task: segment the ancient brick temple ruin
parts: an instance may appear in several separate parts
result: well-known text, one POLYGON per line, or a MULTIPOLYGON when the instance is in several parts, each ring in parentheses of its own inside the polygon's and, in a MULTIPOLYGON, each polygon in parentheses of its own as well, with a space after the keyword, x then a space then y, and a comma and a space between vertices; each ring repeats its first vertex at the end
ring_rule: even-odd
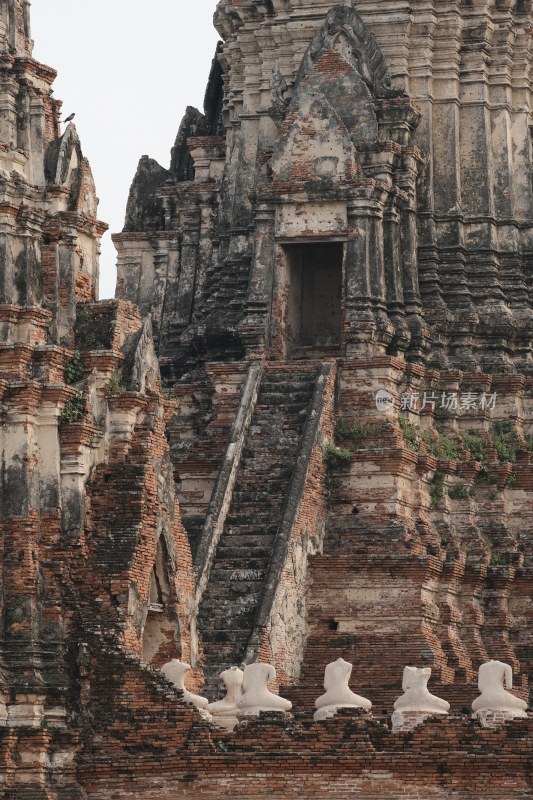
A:
POLYGON ((168 798, 381 798, 533 798, 533 721, 531 716, 486 729, 470 715, 479 665, 494 658, 514 668, 514 696, 529 700, 533 668, 533 188, 532 120, 533 16, 531 0, 219 0, 214 19, 220 38, 202 112, 188 107, 166 168, 143 155, 129 195, 124 231, 113 237, 119 255, 116 300, 97 301, 99 239, 107 227, 98 220, 95 186, 74 125, 60 126, 61 103, 51 95, 55 71, 33 60, 28 0, 1 0, 0 5, 0 555, 0 796, 9 800, 162 800, 168 798), (214 700, 220 696, 222 669, 262 661, 276 667, 278 693, 293 702, 292 712, 252 717, 230 732, 205 719, 159 671, 173 657, 192 665, 186 688, 214 700), (405 666, 432 668, 431 691, 451 704, 450 712, 407 731, 392 731, 390 720, 405 666), (349 709, 326 721, 312 721, 326 666, 340 657, 353 664, 351 686, 374 704, 371 712, 349 709))

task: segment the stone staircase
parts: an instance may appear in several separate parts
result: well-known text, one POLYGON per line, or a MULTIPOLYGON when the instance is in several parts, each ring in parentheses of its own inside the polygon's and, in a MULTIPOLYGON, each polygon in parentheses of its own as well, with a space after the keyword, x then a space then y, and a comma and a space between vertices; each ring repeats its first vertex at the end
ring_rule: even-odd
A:
POLYGON ((241 664, 253 629, 255 614, 261 598, 272 550, 281 521, 315 383, 316 364, 293 365, 281 367, 269 366, 263 376, 229 510, 217 549, 209 581, 200 605, 199 624, 204 646, 206 690, 219 684, 218 675, 223 668, 241 664))
POLYGON ((179 402, 179 411, 167 424, 167 436, 169 441, 176 483, 178 487, 182 520, 188 536, 193 558, 195 557, 212 493, 228 443, 231 427, 238 410, 242 387, 249 368, 247 363, 212 364, 208 363, 191 382, 183 380, 172 388, 173 395, 179 402))
POLYGON ((231 308, 239 311, 245 306, 250 270, 250 261, 248 257, 229 259, 224 260, 224 269, 211 267, 206 274, 206 280, 204 288, 205 301, 210 313, 215 309, 221 313, 231 308))

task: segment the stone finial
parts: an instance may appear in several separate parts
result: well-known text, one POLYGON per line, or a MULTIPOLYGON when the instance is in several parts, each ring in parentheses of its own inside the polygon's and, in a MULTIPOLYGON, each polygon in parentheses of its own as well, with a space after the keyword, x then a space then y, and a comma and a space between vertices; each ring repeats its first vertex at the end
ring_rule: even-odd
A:
POLYGON ((257 715, 262 711, 287 712, 293 707, 291 702, 269 691, 267 687, 268 682, 276 680, 276 671, 274 667, 268 664, 260 663, 255 663, 246 666, 244 670, 243 689, 243 695, 238 705, 240 714, 247 715, 257 715))
POLYGON ((220 673, 220 677, 223 681, 226 687, 226 696, 221 700, 211 703, 207 706, 207 710, 211 713, 214 722, 222 727, 232 730, 238 722, 237 714, 240 713, 238 706, 242 697, 244 673, 238 667, 234 666, 220 673))
POLYGON ((431 674, 431 669, 406 666, 403 673, 402 687, 404 694, 394 702, 395 711, 392 716, 393 730, 400 728, 412 728, 424 721, 427 717, 437 715, 446 715, 451 707, 448 702, 433 695, 427 690, 427 684, 431 674))
POLYGON ((182 691, 185 702, 191 703, 203 712, 202 716, 211 717, 205 709, 209 701, 205 698, 195 694, 187 690, 184 685, 185 675, 191 668, 189 664, 182 662, 177 659, 172 659, 161 668, 161 673, 180 690, 182 691))
POLYGON ((373 704, 367 699, 352 692, 348 684, 353 665, 340 658, 325 667, 324 687, 327 691, 314 702, 317 709, 314 715, 314 720, 318 721, 333 717, 340 708, 360 708, 369 711, 373 704))
POLYGON ((492 660, 481 665, 478 674, 478 687, 481 695, 472 702, 473 716, 481 721, 484 726, 491 727, 516 718, 527 718, 527 703, 509 692, 508 689, 512 689, 512 669, 510 665, 496 660, 492 660))

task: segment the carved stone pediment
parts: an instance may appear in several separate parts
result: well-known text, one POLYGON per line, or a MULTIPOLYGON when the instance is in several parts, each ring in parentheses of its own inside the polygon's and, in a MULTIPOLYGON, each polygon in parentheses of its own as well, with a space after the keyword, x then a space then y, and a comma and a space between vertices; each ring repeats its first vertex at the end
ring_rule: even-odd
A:
POLYGON ((328 13, 324 24, 313 39, 302 61, 297 77, 297 83, 305 76, 320 59, 324 52, 329 50, 340 40, 344 39, 343 52, 364 81, 372 95, 376 98, 397 96, 404 93, 402 89, 392 87, 390 77, 382 54, 373 35, 366 26, 358 13, 352 6, 334 6, 328 13))
POLYGON ((279 71, 273 75, 274 88, 278 90, 276 109, 278 116, 284 111, 284 119, 272 157, 272 171, 275 181, 289 181, 352 182, 360 176, 357 153, 358 146, 378 142, 378 127, 377 106, 379 99, 394 94, 382 55, 373 37, 353 8, 339 6, 329 11, 324 24, 311 43, 302 61, 295 84, 293 98, 285 111, 284 83, 279 71))

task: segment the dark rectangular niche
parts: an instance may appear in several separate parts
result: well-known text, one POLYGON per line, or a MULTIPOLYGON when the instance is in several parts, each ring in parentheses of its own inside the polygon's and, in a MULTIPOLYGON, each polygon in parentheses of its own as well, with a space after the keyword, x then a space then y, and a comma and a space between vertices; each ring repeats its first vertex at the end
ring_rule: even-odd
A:
POLYGON ((285 247, 288 271, 287 322, 288 350, 294 358, 314 357, 339 351, 341 342, 342 316, 342 280, 343 246, 341 242, 289 245, 285 247))

